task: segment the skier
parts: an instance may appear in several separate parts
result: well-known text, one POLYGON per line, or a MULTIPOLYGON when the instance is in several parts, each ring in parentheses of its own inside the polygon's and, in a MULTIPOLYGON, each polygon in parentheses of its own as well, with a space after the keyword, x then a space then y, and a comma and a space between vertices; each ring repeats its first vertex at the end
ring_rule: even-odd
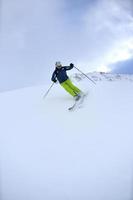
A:
POLYGON ((81 97, 83 93, 81 90, 74 85, 73 84, 69 78, 66 72, 67 70, 71 70, 74 66, 73 62, 72 64, 71 62, 69 66, 62 66, 61 62, 59 61, 55 63, 55 67, 56 67, 53 73, 51 80, 56 83, 57 81, 58 80, 60 84, 69 94, 73 96, 76 101, 78 101, 81 97))

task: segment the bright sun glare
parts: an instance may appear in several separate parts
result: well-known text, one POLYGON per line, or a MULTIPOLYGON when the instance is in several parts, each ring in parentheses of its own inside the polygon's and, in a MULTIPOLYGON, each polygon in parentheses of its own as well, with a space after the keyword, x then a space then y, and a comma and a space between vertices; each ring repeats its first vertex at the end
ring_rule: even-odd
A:
POLYGON ((133 40, 129 40, 125 42, 120 46, 121 47, 115 49, 110 53, 109 54, 106 59, 105 64, 102 65, 97 68, 97 71, 100 72, 104 72, 106 73, 111 71, 111 70, 108 66, 108 65, 121 61, 127 60, 131 58, 132 56, 133 58, 133 40))
POLYGON ((105 72, 106 73, 111 71, 112 70, 108 67, 103 65, 104 66, 99 66, 97 69, 98 72, 105 72))
POLYGON ((130 40, 122 44, 119 48, 114 50, 110 56, 108 58, 112 64, 113 63, 120 61, 123 61, 129 59, 133 56, 133 40, 130 40))

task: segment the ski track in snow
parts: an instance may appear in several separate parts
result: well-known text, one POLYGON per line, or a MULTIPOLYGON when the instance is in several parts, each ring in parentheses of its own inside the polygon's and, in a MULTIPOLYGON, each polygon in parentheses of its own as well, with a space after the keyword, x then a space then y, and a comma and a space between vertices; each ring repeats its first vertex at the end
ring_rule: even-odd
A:
POLYGON ((130 200, 133 198, 132 194, 133 184, 133 114, 133 82, 124 79, 115 81, 105 81, 107 80, 98 81, 95 87, 84 78, 83 81, 75 83, 79 86, 89 92, 82 109, 78 109, 73 112, 69 112, 68 109, 74 102, 58 84, 54 86, 45 100, 41 99, 49 86, 43 86, 31 88, 27 88, 10 92, 0 94, 0 120, 1 124, 0 129, 0 159, 1 163, 0 172, 0 190, 1 200, 69 200, 100 200, 130 200))

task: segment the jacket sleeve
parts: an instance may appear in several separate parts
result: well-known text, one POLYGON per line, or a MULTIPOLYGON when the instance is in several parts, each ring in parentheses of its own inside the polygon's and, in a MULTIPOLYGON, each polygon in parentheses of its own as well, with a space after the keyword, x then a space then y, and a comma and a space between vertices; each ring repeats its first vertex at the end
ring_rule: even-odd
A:
POLYGON ((57 81, 56 76, 56 70, 55 70, 52 75, 51 81, 52 80, 54 82, 56 82, 57 81))
POLYGON ((64 66, 66 70, 71 70, 74 66, 73 62, 72 64, 71 62, 69 66, 64 66))

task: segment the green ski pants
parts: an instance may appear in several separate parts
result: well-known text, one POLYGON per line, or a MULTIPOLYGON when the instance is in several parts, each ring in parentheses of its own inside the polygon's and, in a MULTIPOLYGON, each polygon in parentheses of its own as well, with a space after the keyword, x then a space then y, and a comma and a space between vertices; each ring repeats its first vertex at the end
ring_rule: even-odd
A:
POLYGON ((68 93, 74 97, 75 96, 81 92, 81 90, 74 85, 73 84, 70 79, 68 79, 62 83, 61 84, 61 85, 68 93))

